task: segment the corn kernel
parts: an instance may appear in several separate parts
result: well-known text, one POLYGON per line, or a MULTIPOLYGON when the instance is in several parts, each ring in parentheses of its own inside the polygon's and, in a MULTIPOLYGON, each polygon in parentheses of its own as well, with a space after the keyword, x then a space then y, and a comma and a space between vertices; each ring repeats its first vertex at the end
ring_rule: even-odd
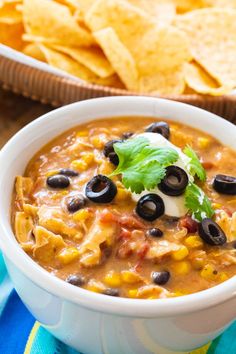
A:
POLYGON ((182 246, 181 247, 179 250, 173 252, 172 254, 172 258, 177 261, 178 261, 182 260, 188 256, 189 252, 187 248, 188 247, 182 246))
POLYGON ((111 174, 114 169, 109 162, 103 160, 103 161, 99 168, 99 173, 106 175, 107 175, 111 174))
POLYGON ((115 199, 116 202, 119 202, 127 200, 130 196, 130 192, 127 190, 122 188, 118 188, 117 191, 117 193, 115 199))
POLYGON ((71 166, 77 170, 81 172, 86 170, 88 166, 86 162, 80 159, 72 161, 71 166))
POLYGON ((79 256, 79 252, 77 248, 73 247, 68 247, 63 249, 58 253, 56 257, 62 264, 66 265, 76 260, 79 256))
POLYGON ((87 209, 82 209, 78 211, 73 214, 73 220, 77 222, 83 222, 87 220, 91 215, 91 212, 87 209))
POLYGON ((222 208, 222 204, 218 203, 212 203, 212 206, 214 210, 217 210, 222 208))
POLYGON ((88 132, 84 131, 80 131, 76 133, 76 137, 79 137, 77 138, 82 137, 86 137, 88 134, 88 132))
POLYGON ((194 248, 203 247, 203 243, 200 237, 198 236, 190 236, 186 238, 184 242, 185 242, 185 245, 189 248, 194 248))
POLYGON ((117 287, 121 286, 121 277, 119 273, 112 271, 108 273, 107 273, 104 279, 104 282, 111 287, 117 287))
POLYGON ((217 280, 218 276, 219 276, 214 267, 210 264, 206 264, 200 273, 201 277, 207 280, 209 280, 213 281, 217 280))
POLYGON ((81 156, 81 160, 84 161, 87 165, 87 166, 91 164, 94 160, 94 154, 92 153, 85 153, 81 156))
POLYGON ((95 136, 90 138, 90 142, 92 143, 94 147, 98 149, 102 149, 104 147, 105 143, 106 142, 102 139, 103 138, 99 136, 95 136))
POLYGON ((228 276, 225 272, 220 272, 219 275, 219 281, 222 282, 226 281, 229 277, 228 276))
POLYGON ((131 298, 136 298, 137 297, 138 289, 132 289, 128 291, 128 296, 131 298))
POLYGON ((202 149, 206 149, 210 144, 210 139, 208 138, 203 137, 199 137, 197 140, 198 146, 202 149))
POLYGON ((141 276, 133 271, 122 271, 121 276, 123 282, 130 284, 132 284, 142 281, 142 280, 141 276))
POLYGON ((187 293, 182 290, 176 290, 173 294, 174 297, 177 297, 186 295, 187 293))
POLYGON ((46 173, 46 177, 49 177, 55 175, 59 173, 59 170, 51 170, 46 173))
POLYGON ((204 266, 205 263, 203 259, 201 258, 196 258, 192 260, 191 263, 194 269, 197 270, 201 270, 204 266))
POLYGON ((68 195, 69 191, 65 190, 63 191, 62 191, 52 195, 51 198, 53 200, 57 200, 55 199, 62 198, 64 196, 68 195))
POLYGON ((177 262, 173 267, 174 272, 179 275, 185 275, 189 273, 191 269, 191 266, 189 262, 187 261, 179 261, 181 262, 177 262))

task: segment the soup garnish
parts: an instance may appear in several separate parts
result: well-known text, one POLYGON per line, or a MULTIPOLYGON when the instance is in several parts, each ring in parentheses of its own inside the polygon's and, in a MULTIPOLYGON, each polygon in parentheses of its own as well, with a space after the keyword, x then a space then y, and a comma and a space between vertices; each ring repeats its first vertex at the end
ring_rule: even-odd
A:
POLYGON ((118 118, 92 121, 87 124, 76 127, 58 137, 38 152, 29 163, 24 175, 16 178, 15 192, 13 197, 12 214, 13 226, 16 237, 21 246, 34 260, 51 273, 72 285, 110 296, 118 296, 141 299, 153 299, 173 297, 197 292, 221 283, 236 274, 236 208, 235 189, 236 173, 235 161, 236 153, 209 135, 185 125, 174 122, 166 122, 144 117, 140 118, 118 118))

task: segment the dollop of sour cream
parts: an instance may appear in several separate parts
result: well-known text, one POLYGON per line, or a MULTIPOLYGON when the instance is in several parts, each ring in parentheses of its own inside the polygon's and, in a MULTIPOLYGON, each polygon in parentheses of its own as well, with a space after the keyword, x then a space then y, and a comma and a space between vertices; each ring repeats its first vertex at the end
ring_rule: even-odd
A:
MULTIPOLYGON (((160 191, 158 187, 150 191, 144 190, 141 194, 132 193, 132 198, 136 203, 143 196, 147 194, 152 193, 159 195, 162 199, 164 203, 165 207, 165 215, 175 217, 181 217, 186 214, 188 210, 185 206, 185 200, 184 195, 178 196, 177 197, 173 196, 168 196, 164 194, 160 191)), ((190 161, 190 158, 182 152, 182 150, 170 142, 160 134, 148 132, 137 135, 137 137, 143 137, 149 140, 151 146, 155 146, 161 148, 168 147, 173 149, 178 153, 179 159, 173 164, 178 166, 184 170, 188 175, 189 181, 193 181, 193 177, 189 173, 187 167, 190 161)))

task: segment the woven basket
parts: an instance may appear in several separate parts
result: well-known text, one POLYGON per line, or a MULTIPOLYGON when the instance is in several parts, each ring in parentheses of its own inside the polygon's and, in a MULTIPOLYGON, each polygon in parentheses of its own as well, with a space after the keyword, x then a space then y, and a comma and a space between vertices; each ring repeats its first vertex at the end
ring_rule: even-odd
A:
MULTIPOLYGON (((84 82, 59 70, 52 68, 48 65, 26 56, 0 44, 0 82, 4 88, 42 102, 43 103, 49 103, 55 106, 60 106, 74 102, 91 98, 107 96, 128 95, 140 95, 140 93, 131 92, 124 90, 90 84, 84 82)), ((186 95, 154 96, 178 101, 194 105, 215 113, 236 124, 236 95, 227 95, 219 97, 203 96, 195 94, 193 95, 186 95)))

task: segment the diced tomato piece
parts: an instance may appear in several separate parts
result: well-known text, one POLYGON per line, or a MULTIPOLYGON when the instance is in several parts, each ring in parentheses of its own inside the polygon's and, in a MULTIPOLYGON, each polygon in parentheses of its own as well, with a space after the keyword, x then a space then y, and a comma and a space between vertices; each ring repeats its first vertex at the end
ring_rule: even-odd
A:
POLYGON ((203 165, 204 169, 208 170, 213 168, 214 166, 215 168, 215 164, 214 163, 209 161, 204 161, 206 162, 202 162, 202 167, 203 165))
POLYGON ((133 216, 122 216, 122 217, 118 219, 118 223, 122 226, 129 228, 136 229, 142 229, 146 226, 144 224, 135 217, 133 216))
POLYGON ((119 233, 118 240, 123 240, 132 238, 131 237, 131 232, 125 228, 121 228, 120 235, 119 233))
POLYGON ((194 220, 188 215, 186 215, 186 216, 181 219, 180 219, 179 223, 180 227, 183 227, 187 229, 189 233, 195 233, 198 229, 198 222, 194 220))
POLYGON ((124 241, 120 247, 117 252, 117 256, 122 259, 124 259, 132 255, 132 249, 130 247, 129 243, 126 241, 124 241))
POLYGON ((101 214, 100 217, 100 221, 104 223, 117 222, 118 220, 117 216, 113 213, 107 209, 104 209, 101 214))
POLYGON ((220 207, 228 214, 228 216, 232 217, 233 213, 230 209, 224 206, 220 207))
POLYGON ((137 253, 137 255, 141 258, 139 259, 144 259, 150 247, 149 243, 147 242, 145 242, 140 248, 137 253))

